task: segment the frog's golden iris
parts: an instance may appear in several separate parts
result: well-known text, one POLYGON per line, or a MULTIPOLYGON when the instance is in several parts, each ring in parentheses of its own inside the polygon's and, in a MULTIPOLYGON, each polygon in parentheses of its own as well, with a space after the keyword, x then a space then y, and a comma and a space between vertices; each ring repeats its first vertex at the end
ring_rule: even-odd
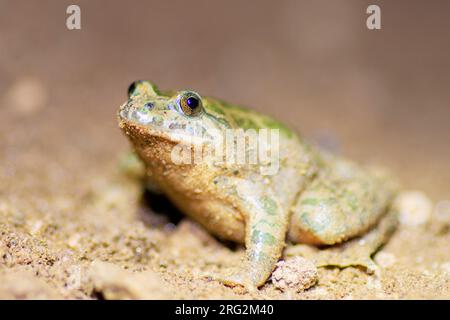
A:
POLYGON ((191 91, 187 91, 181 93, 178 100, 179 107, 180 107, 182 112, 186 115, 190 116, 198 114, 202 109, 202 102, 201 97, 196 93, 191 91))

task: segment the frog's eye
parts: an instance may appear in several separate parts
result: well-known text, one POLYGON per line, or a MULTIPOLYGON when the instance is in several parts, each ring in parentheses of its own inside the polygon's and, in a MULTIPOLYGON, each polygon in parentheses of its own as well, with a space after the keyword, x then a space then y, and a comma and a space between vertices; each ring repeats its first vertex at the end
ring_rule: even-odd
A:
POLYGON ((130 98, 134 95, 139 84, 143 82, 140 80, 139 80, 137 81, 132 82, 128 88, 128 97, 130 98))
POLYGON ((189 115, 189 116, 198 114, 202 109, 202 107, 203 107, 201 98, 197 93, 193 92, 183 92, 179 97, 178 99, 178 103, 181 110, 185 115, 189 115))

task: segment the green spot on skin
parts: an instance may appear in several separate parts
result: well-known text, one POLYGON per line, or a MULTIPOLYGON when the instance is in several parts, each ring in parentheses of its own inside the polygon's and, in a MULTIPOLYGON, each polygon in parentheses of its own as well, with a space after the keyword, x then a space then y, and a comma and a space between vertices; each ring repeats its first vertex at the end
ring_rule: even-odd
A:
POLYGON ((239 127, 243 129, 259 129, 258 125, 252 120, 250 118, 242 117, 237 116, 233 115, 233 118, 239 127))
POLYGON ((280 131, 280 133, 289 138, 293 137, 291 136, 293 135, 291 130, 279 121, 269 118, 264 118, 263 122, 266 127, 270 129, 279 129, 280 131))
POLYGON ((318 205, 320 201, 319 199, 315 198, 306 198, 308 199, 303 199, 301 202, 302 205, 318 205))
POLYGON ((326 222, 322 222, 322 223, 312 218, 308 212, 304 212, 301 216, 301 220, 308 228, 314 232, 319 232, 325 228, 327 223, 326 222))
POLYGON ((274 236, 273 236, 269 233, 257 230, 256 230, 252 232, 252 237, 251 239, 252 243, 259 244, 261 243, 267 245, 274 245, 276 242, 276 240, 274 236))
POLYGON ((301 202, 302 205, 309 205, 313 206, 322 205, 330 205, 336 203, 337 200, 334 198, 319 199, 317 198, 305 198, 307 199, 303 199, 301 202))
POLYGON ((264 211, 268 213, 270 215, 275 215, 277 212, 277 205, 275 201, 271 198, 267 196, 263 196, 260 200, 262 204, 264 211))
POLYGON ((206 111, 211 111, 218 114, 225 115, 225 113, 216 103, 208 101, 205 107, 208 110, 206 111))
POLYGON ((352 210, 356 210, 358 208, 358 204, 357 197, 355 195, 351 194, 347 199, 347 202, 349 206, 352 210))
POLYGON ((231 127, 227 120, 221 117, 216 116, 210 113, 206 112, 206 116, 220 123, 227 128, 229 128, 231 127))
POLYGON ((278 227, 278 224, 269 222, 268 220, 264 219, 260 220, 257 224, 258 225, 268 225, 270 227, 278 227))
POLYGON ((155 124, 157 125, 161 125, 163 123, 164 119, 162 116, 155 116, 154 119, 155 124))
POLYGON ((259 252, 252 252, 249 257, 249 259, 257 263, 266 263, 270 261, 270 259, 268 255, 262 252, 258 251, 259 252))
POLYGON ((139 112, 143 114, 148 114, 151 112, 147 109, 149 108, 144 107, 140 107, 142 108, 139 108, 139 112))

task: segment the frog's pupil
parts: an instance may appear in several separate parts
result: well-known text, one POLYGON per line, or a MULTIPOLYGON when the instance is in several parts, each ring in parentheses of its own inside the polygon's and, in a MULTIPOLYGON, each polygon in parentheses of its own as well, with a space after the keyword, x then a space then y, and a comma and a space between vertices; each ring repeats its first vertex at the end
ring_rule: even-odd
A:
POLYGON ((199 103, 198 99, 194 97, 190 97, 186 100, 186 104, 192 109, 196 109, 194 108, 198 107, 199 103))

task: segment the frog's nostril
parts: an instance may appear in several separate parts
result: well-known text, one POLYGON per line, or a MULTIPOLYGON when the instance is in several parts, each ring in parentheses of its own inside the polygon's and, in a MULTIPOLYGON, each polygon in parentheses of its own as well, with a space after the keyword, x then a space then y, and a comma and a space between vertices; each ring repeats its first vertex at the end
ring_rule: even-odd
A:
POLYGON ((149 111, 153 109, 154 108, 154 104, 150 102, 147 103, 143 106, 149 111))

